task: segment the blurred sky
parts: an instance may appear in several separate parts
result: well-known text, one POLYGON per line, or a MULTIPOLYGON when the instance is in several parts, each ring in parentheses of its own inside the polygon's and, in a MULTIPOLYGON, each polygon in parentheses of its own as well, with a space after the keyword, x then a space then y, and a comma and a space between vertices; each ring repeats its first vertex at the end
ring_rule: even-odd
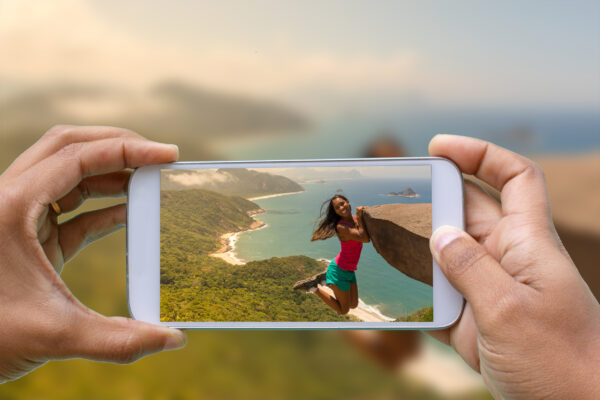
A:
POLYGON ((406 103, 442 107, 549 108, 592 110, 600 108, 600 1, 584 1, 432 2, 426 1, 338 2, 224 1, 217 2, 177 1, 58 0, 50 2, 30 0, 0 0, 0 86, 5 93, 24 86, 63 81, 81 81, 143 89, 162 80, 175 78, 203 87, 279 100, 315 114, 336 112, 351 107, 395 107, 406 103))

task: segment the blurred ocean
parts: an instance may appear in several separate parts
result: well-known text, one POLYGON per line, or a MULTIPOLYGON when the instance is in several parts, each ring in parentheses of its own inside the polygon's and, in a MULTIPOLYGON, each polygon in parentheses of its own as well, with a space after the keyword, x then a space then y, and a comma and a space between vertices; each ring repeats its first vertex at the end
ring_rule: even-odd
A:
MULTIPOLYGON (((340 191, 349 198, 354 213, 357 206, 368 206, 395 203, 431 203, 431 183, 429 179, 384 179, 363 178, 352 180, 335 180, 319 183, 302 184, 306 191, 301 193, 255 200, 265 211, 256 217, 267 224, 267 228, 241 233, 236 246, 237 256, 248 261, 294 255, 306 255, 317 259, 322 258, 330 260, 336 256, 340 248, 339 240, 335 237, 322 241, 311 242, 310 238, 323 202, 340 191), (397 192, 409 187, 419 194, 418 198, 392 197, 384 195, 392 191, 397 192)), ((362 301, 387 316, 397 318, 433 304, 432 287, 409 278, 390 266, 375 250, 371 243, 364 245, 357 271, 359 296, 362 301)))
POLYGON ((522 154, 532 155, 539 154, 578 153, 600 148, 600 110, 580 111, 556 110, 480 110, 454 109, 434 110, 421 109, 399 112, 393 115, 347 115, 316 121, 311 132, 295 135, 283 135, 264 137, 241 138, 234 141, 228 140, 215 148, 228 159, 272 159, 361 157, 376 137, 393 137, 403 146, 409 156, 426 156, 428 142, 437 133, 447 133, 465 135, 488 140, 522 154))

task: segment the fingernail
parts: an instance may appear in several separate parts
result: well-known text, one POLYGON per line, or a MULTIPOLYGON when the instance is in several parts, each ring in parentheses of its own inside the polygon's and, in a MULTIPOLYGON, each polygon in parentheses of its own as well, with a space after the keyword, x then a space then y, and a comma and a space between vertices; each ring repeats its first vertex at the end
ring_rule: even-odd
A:
POLYGON ((179 154, 179 147, 175 144, 168 144, 166 143, 152 142, 156 145, 163 148, 169 149, 176 152, 178 158, 179 154))
POLYGON ((170 330, 170 334, 167 338, 164 345, 163 350, 171 350, 184 347, 186 343, 186 335, 179 330, 171 328, 170 330))
POLYGON ((444 247, 445 247, 449 244, 456 239, 461 236, 462 232, 458 229, 454 227, 450 226, 442 226, 437 229, 433 234, 431 238, 431 242, 433 243, 432 249, 436 254, 434 255, 439 255, 444 247))

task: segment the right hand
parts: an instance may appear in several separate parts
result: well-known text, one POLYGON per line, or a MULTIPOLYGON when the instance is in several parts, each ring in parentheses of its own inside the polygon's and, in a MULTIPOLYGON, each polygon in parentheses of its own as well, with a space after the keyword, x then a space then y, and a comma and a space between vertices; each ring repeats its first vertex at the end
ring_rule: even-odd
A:
POLYGON ((600 387, 597 370, 600 365, 600 306, 569 257, 554 229, 542 170, 530 160, 487 142, 460 136, 438 135, 429 144, 431 156, 445 157, 455 162, 462 172, 474 175, 501 192, 501 205, 473 183, 465 182, 466 233, 455 228, 441 227, 433 233, 430 244, 433 256, 452 285, 463 294, 467 302, 461 317, 456 324, 446 330, 429 332, 435 337, 453 346, 470 366, 481 373, 492 394, 497 398, 548 399, 600 399, 600 387))

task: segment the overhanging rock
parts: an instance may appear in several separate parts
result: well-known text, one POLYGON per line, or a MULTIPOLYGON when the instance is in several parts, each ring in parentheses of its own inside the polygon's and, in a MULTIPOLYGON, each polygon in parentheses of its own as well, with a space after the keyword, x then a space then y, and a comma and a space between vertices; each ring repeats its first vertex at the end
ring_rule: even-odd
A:
POLYGON ((392 266, 409 277, 432 286, 432 258, 429 247, 429 240, 432 228, 432 212, 431 203, 426 204, 391 204, 366 207, 364 211, 364 222, 371 239, 373 245, 378 253, 392 266))

